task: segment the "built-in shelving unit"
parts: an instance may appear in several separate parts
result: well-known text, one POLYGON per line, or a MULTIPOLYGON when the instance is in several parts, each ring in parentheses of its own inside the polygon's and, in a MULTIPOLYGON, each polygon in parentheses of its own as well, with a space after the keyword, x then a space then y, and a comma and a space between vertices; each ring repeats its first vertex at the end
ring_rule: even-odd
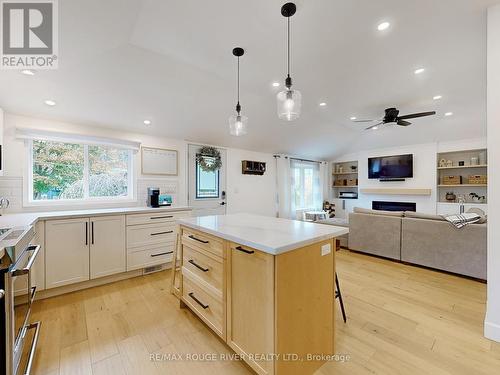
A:
POLYGON ((473 150, 466 150, 438 153, 437 156, 437 197, 438 203, 458 204, 459 200, 469 204, 486 204, 487 200, 487 149, 475 149, 473 150), (481 176, 481 183, 469 183, 469 176, 481 176), (446 179, 453 176, 461 182, 460 184, 453 184, 447 183, 446 179), (451 201, 446 199, 447 195, 450 196, 455 195, 456 199, 451 201))
POLYGON ((332 163, 332 182, 333 194, 334 198, 341 199, 357 199, 358 189, 358 161, 347 161, 345 162, 340 162, 332 163), (341 192, 351 192, 356 194, 355 198, 351 197, 341 197, 341 192))

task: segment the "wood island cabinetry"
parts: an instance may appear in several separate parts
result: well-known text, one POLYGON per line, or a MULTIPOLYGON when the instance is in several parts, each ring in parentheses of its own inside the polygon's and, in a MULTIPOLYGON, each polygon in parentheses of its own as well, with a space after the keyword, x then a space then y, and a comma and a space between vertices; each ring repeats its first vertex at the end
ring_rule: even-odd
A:
POLYGON ((297 247, 274 253, 269 249, 260 249, 217 235, 214 231, 206 232, 201 228, 194 228, 184 225, 181 219, 179 255, 181 275, 177 293, 183 305, 188 307, 197 315, 259 374, 311 374, 323 364, 325 360, 311 360, 311 355, 333 355, 334 348, 334 236, 319 239, 306 244, 299 243, 297 247))

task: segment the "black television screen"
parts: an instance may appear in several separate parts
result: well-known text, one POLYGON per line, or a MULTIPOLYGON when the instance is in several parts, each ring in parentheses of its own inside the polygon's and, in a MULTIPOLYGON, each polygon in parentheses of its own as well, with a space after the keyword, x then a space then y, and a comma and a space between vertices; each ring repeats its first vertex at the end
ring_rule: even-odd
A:
POLYGON ((408 154, 406 155, 390 156, 371 158, 368 159, 368 175, 369 179, 378 179, 413 178, 413 154, 408 154))

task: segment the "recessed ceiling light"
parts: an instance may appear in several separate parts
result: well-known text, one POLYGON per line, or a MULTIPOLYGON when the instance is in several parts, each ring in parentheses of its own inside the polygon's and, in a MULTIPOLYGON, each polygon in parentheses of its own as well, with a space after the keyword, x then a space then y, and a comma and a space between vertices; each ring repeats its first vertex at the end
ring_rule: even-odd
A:
POLYGON ((57 103, 53 100, 45 100, 44 103, 49 106, 55 106, 56 104, 57 103))
POLYGON ((448 117, 453 115, 453 112, 446 112, 444 115, 448 117))
POLYGON ((145 120, 143 121, 144 125, 151 125, 152 121, 150 120, 145 120))
POLYGON ((377 26, 377 28, 380 32, 381 31, 388 29, 390 27, 390 23, 388 22, 383 22, 381 23, 377 26))
POLYGON ((36 75, 35 74, 35 71, 28 69, 24 69, 26 70, 22 70, 21 73, 25 75, 32 76, 36 75))
POLYGON ((376 126, 371 129, 375 130, 378 130, 378 126, 376 126))
POLYGON ((349 120, 353 121, 357 119, 357 117, 353 116, 349 118, 351 119, 349 120))
POLYGON ((278 82, 273 82, 272 85, 274 87, 279 87, 280 85, 280 83, 278 82))
POLYGON ((441 95, 437 95, 433 97, 433 100, 438 100, 442 99, 442 96, 441 95))
POLYGON ((327 105, 327 103, 323 102, 319 103, 320 104, 318 105, 323 107, 327 105))
POLYGON ((425 70, 424 68, 419 68, 415 70, 414 73, 418 75, 419 74, 423 73, 425 70))

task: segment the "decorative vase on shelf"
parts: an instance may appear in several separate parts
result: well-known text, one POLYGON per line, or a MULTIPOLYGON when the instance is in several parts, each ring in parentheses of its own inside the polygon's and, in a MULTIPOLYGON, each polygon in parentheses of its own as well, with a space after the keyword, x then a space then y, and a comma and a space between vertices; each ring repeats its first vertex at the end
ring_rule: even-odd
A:
POLYGON ((452 192, 447 192, 445 198, 448 202, 455 202, 456 200, 456 195, 452 192))
POLYGON ((479 164, 482 165, 486 165, 487 163, 487 156, 486 151, 481 151, 479 154, 479 164))

